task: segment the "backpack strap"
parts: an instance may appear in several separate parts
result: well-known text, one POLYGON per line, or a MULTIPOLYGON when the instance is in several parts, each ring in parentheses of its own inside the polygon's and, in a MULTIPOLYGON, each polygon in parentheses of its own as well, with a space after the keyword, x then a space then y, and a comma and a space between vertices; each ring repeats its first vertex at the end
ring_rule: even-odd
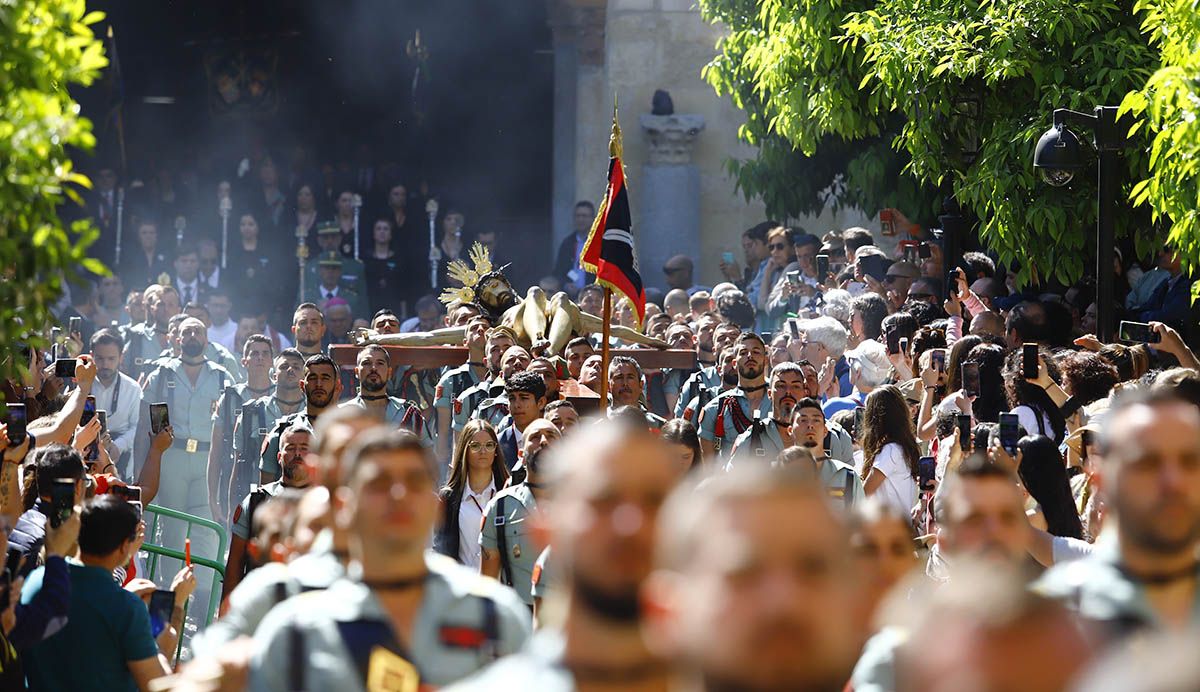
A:
POLYGON ((497 535, 497 546, 501 554, 501 582, 513 586, 512 571, 509 563, 506 530, 507 519, 505 510, 507 496, 501 494, 496 500, 496 514, 494 520, 494 525, 497 535))

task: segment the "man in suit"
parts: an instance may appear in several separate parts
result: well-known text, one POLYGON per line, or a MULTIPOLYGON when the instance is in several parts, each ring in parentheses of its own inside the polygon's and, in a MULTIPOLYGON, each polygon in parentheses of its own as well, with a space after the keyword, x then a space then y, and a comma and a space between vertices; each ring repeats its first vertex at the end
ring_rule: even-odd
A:
POLYGON ((573 295, 584 285, 591 282, 594 277, 586 273, 579 265, 580 256, 595 215, 595 207, 591 202, 584 200, 575 204, 573 217, 574 233, 564 238, 558 249, 555 265, 554 275, 560 278, 566 291, 573 295))
POLYGON ((181 305, 205 302, 210 287, 199 277, 199 254, 196 246, 184 244, 177 250, 174 261, 174 272, 172 283, 178 292, 181 305))
POLYGON ((514 374, 505 381, 505 391, 509 404, 509 415, 506 419, 507 424, 501 427, 498 437, 499 445, 504 454, 505 461, 511 472, 518 460, 518 449, 522 449, 524 445, 523 433, 531 422, 541 418, 546 402, 546 392, 543 378, 539 374, 527 371, 514 374))
POLYGON ((1165 248, 1160 251, 1159 267, 1168 273, 1168 278, 1157 287, 1147 303, 1138 312, 1138 321, 1147 322, 1153 321, 1165 323, 1177 329, 1184 329, 1187 325, 1191 303, 1191 289, 1192 281, 1183 272, 1179 255, 1171 250, 1165 248))

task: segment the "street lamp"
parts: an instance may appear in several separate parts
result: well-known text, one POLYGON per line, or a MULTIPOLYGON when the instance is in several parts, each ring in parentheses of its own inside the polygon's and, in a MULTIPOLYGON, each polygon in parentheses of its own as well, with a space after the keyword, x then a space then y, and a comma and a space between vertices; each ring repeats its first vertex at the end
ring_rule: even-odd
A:
POLYGON ((1117 106, 1096 106, 1091 114, 1057 108, 1053 113, 1053 126, 1043 134, 1036 145, 1033 164, 1045 182, 1054 187, 1066 186, 1086 164, 1078 136, 1067 127, 1068 122, 1090 127, 1093 132, 1093 145, 1098 157, 1096 260, 1097 337, 1104 343, 1112 339, 1114 330, 1114 224, 1118 194, 1117 175, 1118 153, 1126 141, 1117 125, 1117 106))

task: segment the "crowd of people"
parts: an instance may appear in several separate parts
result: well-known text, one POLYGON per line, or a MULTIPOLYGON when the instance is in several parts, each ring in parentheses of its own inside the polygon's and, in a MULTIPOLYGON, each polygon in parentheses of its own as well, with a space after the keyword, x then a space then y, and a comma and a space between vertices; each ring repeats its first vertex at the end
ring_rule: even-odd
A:
MULTIPOLYGON (((726 252, 716 286, 698 284, 693 257, 674 256, 661 268, 669 291, 652 294, 642 324, 629 303, 619 303, 611 319, 694 355, 685 368, 643 367, 643 349, 616 339, 605 371, 600 334, 576 335, 557 353, 500 323, 478 302, 458 299, 443 309, 425 284, 430 258, 403 185, 378 188, 391 213, 366 215, 371 244, 353 236, 355 187, 297 185, 293 210, 272 163, 263 159, 223 267, 219 240, 188 219, 169 253, 159 241, 165 217, 131 214, 131 241, 113 275, 73 282, 47 352, 25 346, 28 375, 3 385, 10 412, 0 430, 0 504, 7 555, 0 620, 3 689, 305 689, 938 690, 1185 689, 1200 685, 1200 671, 1171 658, 1200 614, 1200 363, 1188 345, 1190 280, 1168 248, 1153 267, 1121 267, 1123 340, 1103 344, 1094 334, 1097 297, 1086 283, 1043 294, 1022 289, 984 252, 946 263, 939 237, 901 219, 899 237, 857 228, 816 235, 768 221, 741 233, 742 263, 726 252), (460 326, 465 357, 443 368, 416 368, 383 345, 360 346, 351 369, 330 357, 356 323, 382 335, 460 326), (311 281, 300 291, 292 225, 312 227, 311 281), (323 199, 337 211, 326 226, 317 213, 323 199), (381 275, 376 262, 394 262, 396 274, 381 275)), ((603 293, 576 260, 595 208, 583 201, 545 287, 567 290, 583 312, 600 315, 603 293)), ((462 213, 441 209, 444 261, 463 253, 462 213)), ((225 183, 209 207, 238 195, 225 183)), ((118 188, 102 175, 97 199, 118 188)))

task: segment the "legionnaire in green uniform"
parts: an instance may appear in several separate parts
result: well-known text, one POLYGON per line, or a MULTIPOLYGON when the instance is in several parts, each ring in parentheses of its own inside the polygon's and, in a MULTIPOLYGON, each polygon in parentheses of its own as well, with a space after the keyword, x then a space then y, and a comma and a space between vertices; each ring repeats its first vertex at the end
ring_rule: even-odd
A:
POLYGON ((477 384, 466 389, 453 400, 451 428, 454 438, 450 447, 456 442, 459 434, 479 403, 490 396, 498 395, 503 390, 502 382, 495 382, 499 377, 501 362, 504 353, 516 342, 516 336, 511 329, 504 327, 493 327, 487 331, 485 339, 485 354, 488 371, 487 375, 477 384))
POLYGON ((359 392, 356 397, 342 404, 341 407, 356 407, 364 409, 394 427, 408 430, 416 435, 428 446, 433 447, 433 439, 424 418, 416 406, 403 399, 388 396, 385 390, 388 377, 391 369, 389 352, 383 346, 369 345, 362 348, 357 355, 355 373, 358 383, 359 392))
POLYGON ((499 430, 503 427, 503 423, 509 412, 508 401, 503 388, 503 381, 514 374, 525 371, 531 360, 530 354, 521 346, 516 345, 509 347, 504 353, 500 364, 501 380, 493 383, 488 389, 489 397, 481 401, 469 417, 486 420, 499 430))
POLYGON ((274 390, 271 394, 245 403, 237 416, 232 434, 234 468, 227 485, 220 488, 219 492, 226 498, 227 506, 231 506, 251 491, 251 486, 258 478, 259 461, 263 445, 272 425, 279 419, 299 412, 304 405, 304 396, 299 387, 300 378, 304 367, 304 360, 300 352, 293 348, 286 348, 275 357, 272 375, 274 390))
POLYGON ((484 509, 484 516, 479 540, 482 554, 480 570, 482 574, 499 579, 513 588, 531 610, 534 602, 531 590, 533 569, 542 547, 533 541, 531 518, 537 506, 536 495, 539 491, 539 459, 547 441, 561 437, 561 433, 548 421, 539 417, 526 426, 522 464, 523 480, 497 493, 484 509))
POLYGON ((301 422, 286 429, 281 437, 279 462, 283 470, 280 480, 257 487, 243 498, 233 512, 231 539, 222 588, 222 601, 228 596, 248 572, 256 566, 246 548, 252 536, 251 532, 254 512, 262 502, 288 488, 308 488, 312 481, 305 461, 308 453, 313 431, 301 422))
MULTIPOLYGON (((717 353, 717 360, 716 371, 718 375, 717 385, 712 388, 700 383, 691 388, 695 393, 686 401, 681 397, 677 412, 681 407, 683 411, 675 416, 697 425, 700 414, 710 401, 737 386, 736 350, 732 348, 727 348, 717 353)), ((685 397, 689 389, 685 387, 685 397)))
POLYGON ((208 455, 207 478, 210 506, 213 518, 223 526, 231 508, 221 489, 228 488, 234 465, 234 454, 233 433, 237 418, 246 402, 267 395, 272 389, 269 373, 273 354, 271 341, 260 333, 248 338, 243 349, 243 362, 248 374, 248 381, 227 387, 218 402, 212 420, 211 444, 208 455))
POLYGON ((712 401, 702 410, 698 425, 702 448, 707 460, 726 459, 737 436, 749 428, 755 417, 767 418, 771 411, 771 401, 766 395, 766 382, 768 362, 766 344, 760 335, 747 331, 738 338, 735 353, 735 362, 738 374, 738 387, 723 394, 712 401))
POLYGON ((488 372, 485 357, 486 337, 490 322, 481 316, 471 319, 467 324, 467 334, 465 341, 468 351, 468 361, 461 366, 447 370, 439 380, 435 390, 434 406, 436 419, 436 451, 439 459, 448 465, 453 445, 452 423, 454 403, 460 394, 483 380, 488 372))
POLYGON ((433 453, 408 431, 375 430, 362 434, 347 454, 344 501, 335 519, 348 536, 353 578, 339 580, 327 590, 302 594, 277 606, 255 634, 248 687, 252 690, 338 689, 347 692, 371 689, 415 690, 423 686, 444 686, 463 678, 499 657, 518 651, 530 634, 529 612, 511 590, 424 549, 438 514, 433 453))
POLYGON ((268 434, 259 458, 260 484, 264 485, 279 479, 281 471, 278 462, 279 442, 281 434, 296 421, 300 421, 315 429, 316 418, 322 413, 335 407, 341 392, 341 382, 338 376, 338 367, 330 357, 321 353, 310 357, 305 361, 303 377, 300 382, 300 388, 305 396, 305 410, 276 420, 268 434))
MULTIPOLYGON (((212 520, 206 476, 207 458, 210 447, 213 415, 220 397, 233 382, 227 370, 204 357, 204 346, 207 341, 207 330, 199 320, 188 318, 180 324, 178 341, 182 357, 160 366, 147 377, 143 392, 144 409, 141 416, 148 432, 150 416, 148 409, 149 403, 166 402, 174 436, 173 444, 162 454, 159 489, 153 503, 208 520, 212 520)), ((160 525, 161 536, 157 540, 159 545, 178 547, 184 545, 185 527, 180 521, 164 520, 160 525)), ((192 554, 218 559, 216 535, 208 531, 195 531, 192 537, 192 554)), ((206 613, 208 593, 200 589, 194 613, 206 613)), ((161 573, 172 574, 174 569, 169 566, 161 573)), ((139 437, 148 443, 149 435, 143 434, 139 437)), ((135 457, 145 459, 145 451, 135 457)))
MULTIPOLYGON (((204 352, 206 359, 225 368, 235 382, 245 381, 245 372, 239 361, 226 349, 222 346, 211 341, 206 344, 204 352)), ((191 316, 184 314, 178 314, 171 317, 168 322, 167 339, 168 346, 161 350, 157 356, 151 360, 151 365, 155 366, 166 363, 171 359, 180 357, 180 353, 177 343, 179 325, 191 316)))
POLYGON ((174 287, 155 284, 148 287, 144 293, 147 321, 129 329, 126 346, 123 352, 123 360, 122 371, 136 380, 147 374, 155 368, 153 362, 165 348, 170 346, 167 337, 170 318, 180 312, 179 298, 178 293, 174 287))

